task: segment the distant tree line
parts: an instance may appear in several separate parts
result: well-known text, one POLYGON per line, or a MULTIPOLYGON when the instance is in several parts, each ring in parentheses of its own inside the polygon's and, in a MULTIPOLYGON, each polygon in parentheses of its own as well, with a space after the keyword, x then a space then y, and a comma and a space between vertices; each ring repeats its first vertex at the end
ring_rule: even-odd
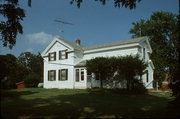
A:
POLYGON ((37 87, 38 83, 42 82, 43 80, 43 60, 40 54, 36 55, 29 52, 22 52, 19 57, 17 57, 11 54, 4 55, 0 55, 0 72, 1 88, 5 89, 16 88, 16 83, 23 81, 25 82, 26 87, 37 87))

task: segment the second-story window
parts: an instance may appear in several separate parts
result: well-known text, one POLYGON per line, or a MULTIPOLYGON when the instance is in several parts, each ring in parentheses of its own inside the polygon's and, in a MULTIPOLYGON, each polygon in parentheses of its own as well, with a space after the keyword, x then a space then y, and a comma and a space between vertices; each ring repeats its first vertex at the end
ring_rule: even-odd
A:
POLYGON ((51 52, 53 53, 49 53, 49 61, 55 61, 56 59, 56 52, 51 52))
POLYGON ((67 59, 68 57, 67 50, 63 50, 59 51, 59 57, 60 61, 62 59, 67 59))

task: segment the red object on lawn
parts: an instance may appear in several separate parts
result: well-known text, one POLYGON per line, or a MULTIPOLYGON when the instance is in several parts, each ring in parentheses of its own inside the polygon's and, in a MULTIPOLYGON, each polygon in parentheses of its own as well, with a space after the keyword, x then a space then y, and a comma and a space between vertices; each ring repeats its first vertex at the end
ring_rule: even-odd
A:
POLYGON ((163 81, 161 87, 162 92, 163 91, 167 91, 169 89, 168 82, 167 81, 163 81))
POLYGON ((16 83, 17 89, 24 88, 25 88, 25 84, 23 80, 22 82, 20 82, 16 83))

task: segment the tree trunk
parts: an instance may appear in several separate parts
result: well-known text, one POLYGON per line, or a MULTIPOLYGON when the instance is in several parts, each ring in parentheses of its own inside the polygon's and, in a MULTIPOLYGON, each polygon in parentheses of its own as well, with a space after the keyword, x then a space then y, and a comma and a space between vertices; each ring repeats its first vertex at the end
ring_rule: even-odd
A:
POLYGON ((130 87, 129 83, 129 80, 127 78, 127 89, 128 91, 130 87))
POLYGON ((99 73, 100 86, 100 88, 103 88, 103 84, 102 79, 103 81, 103 76, 99 73))
POLYGON ((101 78, 100 81, 100 88, 103 88, 103 83, 101 78))

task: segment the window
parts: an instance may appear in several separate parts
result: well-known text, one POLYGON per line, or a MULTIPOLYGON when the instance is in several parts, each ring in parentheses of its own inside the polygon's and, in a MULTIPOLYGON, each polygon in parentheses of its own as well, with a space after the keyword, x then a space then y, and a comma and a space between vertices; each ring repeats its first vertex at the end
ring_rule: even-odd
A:
POLYGON ((84 81, 84 75, 85 77, 84 73, 84 69, 77 69, 75 70, 76 74, 76 80, 75 78, 76 82, 83 81, 84 81))
POLYGON ((59 70, 59 80, 62 81, 68 80, 68 69, 63 69, 59 70))
POLYGON ((56 77, 56 70, 49 70, 48 73, 48 81, 55 81, 56 77))
POLYGON ((56 59, 56 52, 51 52, 53 53, 49 53, 49 61, 55 61, 56 59))
POLYGON ((76 69, 76 82, 79 82, 79 69, 76 69))
POLYGON ((68 57, 67 50, 62 50, 60 51, 59 52, 59 60, 63 59, 67 59, 68 57))
POLYGON ((84 81, 84 69, 81 69, 81 80, 84 81))
POLYGON ((148 84, 149 80, 148 69, 147 71, 146 69, 146 81, 148 84))
POLYGON ((145 48, 143 48, 143 59, 145 59, 145 54, 146 56, 145 52, 145 48))

